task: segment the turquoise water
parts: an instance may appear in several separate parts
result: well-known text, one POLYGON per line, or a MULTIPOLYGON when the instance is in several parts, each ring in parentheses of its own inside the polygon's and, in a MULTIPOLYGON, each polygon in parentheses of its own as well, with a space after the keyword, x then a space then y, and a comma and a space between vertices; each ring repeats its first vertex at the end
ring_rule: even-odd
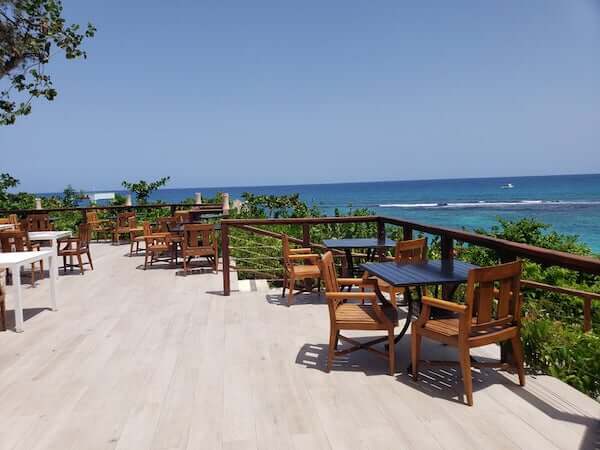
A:
POLYGON ((597 252, 600 252, 600 174, 593 175, 465 179, 381 182, 283 186, 267 186, 179 189, 165 189, 157 192, 154 198, 166 201, 179 201, 199 191, 206 197, 213 196, 220 191, 230 192, 231 198, 239 198, 244 191, 260 194, 289 194, 298 192, 303 200, 316 204, 327 214, 331 214, 335 208, 364 207, 374 210, 378 214, 404 218, 410 220, 452 227, 479 228, 489 228, 500 217, 511 219, 531 217, 552 225, 557 231, 577 235, 597 252), (510 182, 514 188, 501 188, 510 182))
POLYGON ((589 175, 432 180, 281 186, 228 187, 214 188, 162 189, 152 197, 168 202, 177 202, 193 196, 195 192, 201 192, 204 197, 214 196, 218 192, 229 192, 232 199, 239 198, 243 192, 248 191, 257 194, 286 194, 299 193, 303 200, 318 205, 325 214, 332 214, 335 208, 364 207, 374 210, 378 214, 451 227, 488 228, 495 223, 497 217, 516 219, 523 217, 533 217, 552 226, 559 232, 578 235, 596 252, 600 252, 600 174, 589 175), (510 182, 514 188, 501 188, 510 182))

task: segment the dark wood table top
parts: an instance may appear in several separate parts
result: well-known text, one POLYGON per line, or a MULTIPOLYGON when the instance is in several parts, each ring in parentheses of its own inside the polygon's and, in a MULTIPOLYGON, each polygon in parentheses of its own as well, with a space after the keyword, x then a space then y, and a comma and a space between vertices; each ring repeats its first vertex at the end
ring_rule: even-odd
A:
POLYGON ((464 283, 467 281, 468 273, 471 269, 477 268, 478 266, 457 260, 430 260, 418 263, 374 262, 361 263, 360 268, 369 273, 369 275, 377 277, 396 287, 411 286, 418 286, 438 284, 445 284, 464 283))
MULTIPOLYGON (((201 223, 206 224, 206 222, 186 222, 182 223, 178 223, 177 225, 171 226, 167 225, 169 231, 173 233, 183 233, 184 225, 189 224, 199 224, 201 223)), ((214 230, 216 231, 220 231, 221 227, 221 223, 215 223, 214 226, 214 230)))
POLYGON ((329 248, 338 249, 368 248, 390 248, 396 245, 395 241, 387 238, 383 241, 376 238, 353 238, 349 239, 325 239, 322 244, 329 248))

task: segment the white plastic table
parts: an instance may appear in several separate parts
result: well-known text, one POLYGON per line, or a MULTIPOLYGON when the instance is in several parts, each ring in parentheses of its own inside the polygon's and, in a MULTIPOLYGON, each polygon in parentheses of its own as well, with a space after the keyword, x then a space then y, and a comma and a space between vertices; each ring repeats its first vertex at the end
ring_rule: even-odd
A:
MULTIPOLYGON (((39 231, 37 232, 29 232, 28 235, 30 241, 50 241, 52 250, 54 255, 58 255, 58 247, 57 240, 62 238, 71 237, 71 231, 39 231)), ((57 279, 59 274, 58 269, 58 264, 54 264, 54 272, 52 272, 57 279)))
POLYGON ((55 276, 57 265, 55 252, 50 250, 44 250, 40 251, 0 253, 0 268, 7 268, 11 271, 13 280, 12 289, 15 294, 15 320, 16 326, 15 328, 17 332, 22 332, 24 323, 20 272, 22 267, 41 260, 46 260, 49 265, 49 271, 51 304, 53 312, 57 310, 56 295, 56 276, 55 276))

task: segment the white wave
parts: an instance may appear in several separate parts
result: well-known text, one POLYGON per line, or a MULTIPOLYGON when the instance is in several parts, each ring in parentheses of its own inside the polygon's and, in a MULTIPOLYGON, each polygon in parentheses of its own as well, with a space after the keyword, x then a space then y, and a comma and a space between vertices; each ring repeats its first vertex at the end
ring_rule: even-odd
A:
POLYGON ((563 206, 574 205, 600 205, 600 201, 591 201, 583 200, 579 201, 559 200, 526 200, 504 201, 489 201, 479 200, 481 201, 463 202, 458 202, 418 203, 399 203, 379 204, 378 206, 382 208, 487 208, 510 207, 544 205, 559 205, 563 206))

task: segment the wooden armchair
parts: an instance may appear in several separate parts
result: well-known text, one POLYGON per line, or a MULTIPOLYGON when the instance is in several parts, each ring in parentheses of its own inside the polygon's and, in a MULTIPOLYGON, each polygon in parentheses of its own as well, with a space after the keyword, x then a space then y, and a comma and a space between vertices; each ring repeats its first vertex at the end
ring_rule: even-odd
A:
POLYGON ((204 257, 211 263, 214 271, 218 273, 218 244, 215 233, 214 225, 210 224, 183 224, 182 254, 184 271, 186 275, 189 271, 188 265, 193 257, 204 257))
POLYGON ((129 233, 130 249, 129 257, 133 256, 134 246, 135 243, 135 251, 136 255, 139 254, 139 247, 140 243, 145 242, 144 228, 137 225, 137 220, 136 216, 132 216, 128 218, 129 233))
POLYGON ((422 297, 422 308, 420 318, 412 324, 411 349, 413 378, 417 380, 422 336, 458 348, 464 386, 468 405, 473 406, 471 366, 498 367, 505 368, 509 365, 504 363, 480 364, 472 363, 470 356, 470 349, 476 347, 507 341, 511 342, 515 365, 521 387, 526 383, 523 366, 523 352, 520 337, 520 324, 521 304, 520 289, 521 261, 496 266, 474 269, 469 272, 466 293, 466 304, 460 304, 426 296, 422 297), (443 309, 457 314, 458 318, 430 319, 431 307, 443 309))
POLYGON ((45 231, 52 231, 53 227, 50 221, 48 214, 31 214, 26 217, 24 221, 25 229, 30 232, 45 231))
POLYGON ((153 233, 150 227, 149 223, 145 222, 144 227, 145 252, 144 269, 145 271, 148 267, 149 263, 151 267, 154 262, 161 261, 169 262, 169 264, 172 264, 174 257, 173 247, 174 243, 172 242, 170 233, 153 233), (163 256, 168 253, 167 257, 163 256))
MULTIPOLYGON (((396 241, 395 251, 393 259, 396 263, 414 263, 426 260, 427 258, 427 238, 423 238, 414 240, 400 241, 396 241)), ((403 288, 395 287, 382 280, 378 280, 378 284, 381 291, 388 293, 391 303, 395 306, 397 306, 397 296, 402 292, 406 296, 410 295, 409 287, 403 288)))
POLYGON ((87 211, 86 214, 86 222, 90 227, 91 237, 95 236, 98 242, 101 234, 105 235, 112 234, 112 230, 111 221, 106 219, 99 219, 96 211, 87 211))
MULTIPOLYGON (((2 251, 6 253, 11 252, 38 251, 40 250, 40 243, 30 243, 27 231, 15 230, 0 231, 0 247, 2 251)), ((31 264, 31 280, 32 286, 35 286, 36 275, 35 272, 35 266, 38 262, 31 264)), ((44 272, 44 265, 42 259, 39 263, 40 274, 43 278, 44 272)))
POLYGON ((122 235, 126 235, 129 237, 130 233, 129 218, 131 217, 135 217, 135 212, 125 212, 117 215, 116 221, 113 228, 113 240, 112 238, 113 243, 120 243, 120 238, 122 235))
POLYGON ((89 264, 91 270, 93 270, 93 264, 89 247, 91 231, 89 225, 85 223, 79 224, 78 236, 60 239, 57 241, 58 247, 58 256, 63 256, 63 268, 66 273, 68 266, 72 272, 75 266, 79 267, 81 275, 84 275, 84 264, 82 257, 83 255, 87 255, 88 262, 85 264, 89 264), (78 264, 76 265, 71 262, 73 257, 77 257, 78 264), (69 262, 67 265, 67 257, 69 257, 69 262))
POLYGON ((317 286, 320 293, 320 283, 321 273, 319 265, 320 263, 320 258, 318 254, 314 254, 310 248, 290 248, 288 235, 283 235, 282 240, 284 271, 284 275, 282 297, 285 297, 286 286, 289 290, 288 297, 288 306, 293 303, 295 284, 297 280, 317 280, 317 286))
POLYGON ((342 292, 340 288, 355 285, 361 287, 377 283, 376 279, 358 278, 360 279, 337 278, 332 251, 328 251, 321 259, 321 269, 326 288, 325 295, 328 303, 330 320, 330 335, 328 353, 327 371, 331 370, 334 357, 343 355, 361 349, 370 351, 388 360, 390 376, 395 374, 395 354, 394 329, 398 324, 398 311, 389 301, 379 305, 376 292, 342 292), (377 330, 388 331, 386 336, 363 343, 339 334, 343 330, 377 330), (387 341, 389 346, 387 354, 379 350, 372 348, 373 345, 387 341), (350 343, 353 347, 337 352, 338 341, 340 340, 350 343), (360 300, 362 303, 354 303, 350 300, 360 300), (365 299, 370 304, 364 304, 365 299))

